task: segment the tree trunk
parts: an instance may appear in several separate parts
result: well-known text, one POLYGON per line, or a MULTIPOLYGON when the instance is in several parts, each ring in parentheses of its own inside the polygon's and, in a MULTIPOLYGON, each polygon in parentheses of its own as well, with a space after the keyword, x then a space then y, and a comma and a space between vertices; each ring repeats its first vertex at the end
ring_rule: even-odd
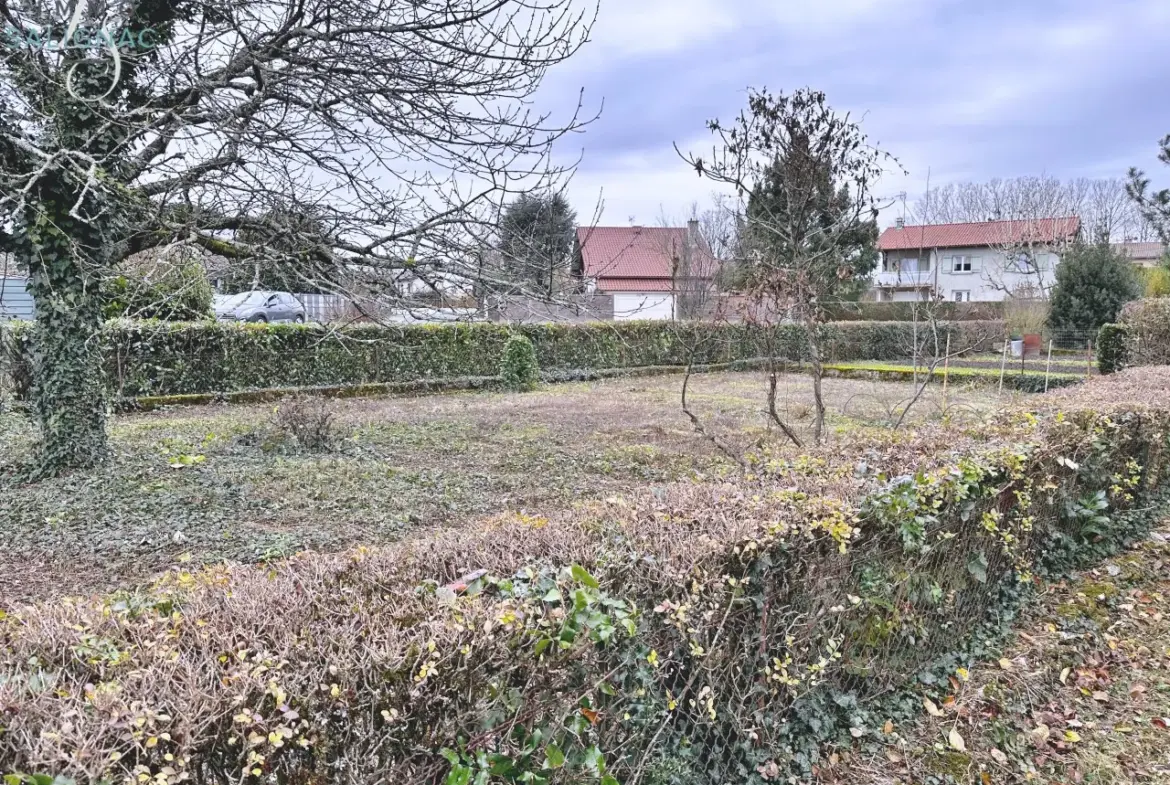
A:
POLYGON ((69 469, 92 467, 109 456, 106 430, 107 400, 99 332, 102 325, 102 303, 99 291, 100 271, 103 261, 97 227, 71 217, 60 201, 46 200, 40 204, 41 212, 31 217, 16 243, 16 252, 29 271, 29 289, 35 304, 36 318, 32 341, 33 401, 42 434, 35 470, 36 476, 51 476, 69 469))
POLYGON ((817 332, 819 325, 815 321, 806 323, 806 328, 808 337, 811 377, 812 375, 815 407, 814 438, 815 444, 821 445, 823 441, 826 411, 822 390, 823 368, 822 360, 817 332))

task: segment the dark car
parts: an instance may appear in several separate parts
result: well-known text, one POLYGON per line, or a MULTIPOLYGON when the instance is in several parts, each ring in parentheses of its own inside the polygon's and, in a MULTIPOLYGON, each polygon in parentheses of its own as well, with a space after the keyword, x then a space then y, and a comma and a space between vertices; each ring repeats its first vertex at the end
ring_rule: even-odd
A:
POLYGON ((290 322, 303 323, 307 320, 305 306, 292 294, 285 292, 261 291, 252 291, 216 298, 214 309, 217 319, 233 321, 260 322, 290 322))

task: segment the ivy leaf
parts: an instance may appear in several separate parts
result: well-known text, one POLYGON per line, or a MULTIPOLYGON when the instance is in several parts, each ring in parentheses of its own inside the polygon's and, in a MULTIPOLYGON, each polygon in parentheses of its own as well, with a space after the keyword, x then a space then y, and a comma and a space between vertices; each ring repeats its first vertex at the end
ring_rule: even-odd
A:
POLYGON ((571 573, 573 578, 591 588, 595 589, 599 589, 599 582, 587 571, 579 565, 574 564, 571 568, 571 573))
POLYGON ((988 561, 984 553, 981 551, 972 555, 967 564, 967 570, 978 583, 985 584, 987 581, 987 577, 988 561))
POLYGON ((466 766, 461 764, 456 764, 452 769, 445 781, 445 785, 469 785, 472 775, 471 769, 466 766))
POLYGON ((957 729, 952 729, 948 736, 948 742, 952 748, 960 752, 966 752, 966 746, 963 737, 958 733, 957 729))
POLYGON ((544 768, 559 769, 565 764, 565 756, 562 750, 554 743, 550 743, 545 748, 545 753, 546 759, 544 764, 544 768))

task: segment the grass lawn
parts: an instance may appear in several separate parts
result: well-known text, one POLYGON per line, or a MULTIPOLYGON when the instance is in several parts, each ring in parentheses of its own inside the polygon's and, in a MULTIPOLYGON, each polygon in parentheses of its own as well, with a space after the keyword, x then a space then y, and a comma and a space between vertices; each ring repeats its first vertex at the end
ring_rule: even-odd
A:
MULTIPOLYGON (((309 451, 266 442, 275 405, 193 407, 115 417, 110 424, 115 458, 104 468, 25 486, 13 479, 13 468, 30 455, 35 433, 29 421, 10 415, 0 421, 0 603, 112 588, 143 579, 177 561, 262 560, 305 549, 327 550, 384 542, 433 526, 463 526, 504 513, 547 514, 584 499, 607 496, 696 475, 716 476, 730 468, 729 460, 693 430, 679 408, 680 376, 666 376, 550 386, 530 394, 472 393, 330 402, 337 442, 330 450, 309 451)), ((711 431, 742 450, 762 442, 781 443, 764 415, 766 386, 760 374, 698 375, 691 380, 690 405, 711 431)), ((886 424, 914 392, 911 384, 834 379, 825 382, 832 439, 854 429, 886 424)), ((952 383, 946 413, 953 417, 979 417, 1013 398, 952 383)), ((812 403, 807 377, 792 375, 783 380, 779 400, 800 431, 810 432, 812 403)), ((938 386, 931 387, 907 422, 941 417, 938 386)))

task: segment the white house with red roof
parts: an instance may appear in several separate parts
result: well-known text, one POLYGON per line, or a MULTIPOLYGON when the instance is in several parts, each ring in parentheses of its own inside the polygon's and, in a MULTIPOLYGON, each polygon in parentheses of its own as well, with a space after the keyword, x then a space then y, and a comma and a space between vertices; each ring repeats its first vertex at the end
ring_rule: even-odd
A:
POLYGON ((677 302, 681 294, 710 284, 717 269, 717 263, 700 236, 698 222, 692 220, 687 227, 580 227, 577 231, 577 253, 574 272, 587 292, 614 296, 614 319, 676 319, 677 302))
POLYGON ((1011 296, 1046 297, 1054 282, 1055 269, 1065 248, 1079 236, 1081 223, 1079 217, 1003 220, 969 223, 912 226, 901 223, 884 231, 877 244, 882 258, 873 285, 878 301, 910 301, 931 299, 935 295, 950 301, 1001 301, 1011 296))

